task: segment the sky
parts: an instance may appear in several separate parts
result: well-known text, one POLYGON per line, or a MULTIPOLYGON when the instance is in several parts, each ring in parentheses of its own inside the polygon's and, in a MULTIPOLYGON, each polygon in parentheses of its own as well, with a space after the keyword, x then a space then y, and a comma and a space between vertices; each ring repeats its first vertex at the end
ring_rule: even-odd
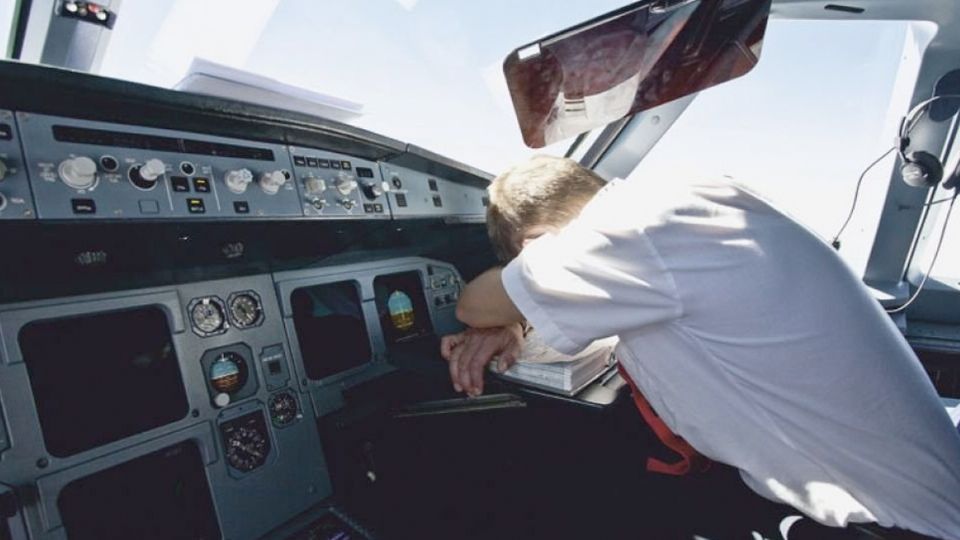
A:
MULTIPOLYGON (((181 79, 195 56, 363 104, 363 114, 354 124, 496 173, 535 152, 522 144, 502 72, 502 60, 514 49, 543 36, 624 5, 624 0, 485 0, 356 0, 349 2, 310 0, 263 0, 239 4, 232 0, 154 0, 125 2, 100 73, 171 88, 181 79)), ((701 93, 638 169, 637 177, 655 179, 687 175, 729 175, 772 200, 828 240, 845 219, 857 178, 865 166, 890 147, 899 117, 906 110, 912 78, 905 46, 911 27, 903 22, 833 22, 771 21, 759 65, 747 76, 701 93)), ((876 227, 893 159, 881 163, 866 180, 862 199, 845 239, 843 256, 861 271, 876 227)), ((946 253, 941 267, 960 275, 960 247, 956 256, 946 253)), ((544 149, 549 153, 563 153, 569 140, 544 149)))

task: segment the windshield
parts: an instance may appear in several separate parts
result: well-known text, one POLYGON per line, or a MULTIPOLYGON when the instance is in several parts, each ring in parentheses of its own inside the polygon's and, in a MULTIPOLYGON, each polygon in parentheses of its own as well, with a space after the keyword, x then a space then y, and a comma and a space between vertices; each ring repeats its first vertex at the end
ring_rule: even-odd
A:
MULTIPOLYGON (((363 105, 361 116, 350 123, 402 141, 412 143, 490 172, 498 172, 534 152, 523 145, 502 71, 502 61, 516 46, 624 5, 624 0, 566 1, 560 9, 556 0, 425 1, 413 0, 374 0, 363 2, 317 2, 313 0, 267 0, 240 4, 231 0, 152 0, 148 2, 124 2, 99 74, 171 88, 183 78, 194 58, 201 58, 363 105)), ((568 140, 538 151, 561 155, 572 141, 568 140)))
MULTIPOLYGON (((727 177, 766 198, 829 242, 837 234, 851 207, 858 178, 869 164, 891 149, 900 118, 906 112, 918 72, 921 51, 911 50, 913 23, 897 21, 820 21, 770 20, 761 61, 750 74, 699 94, 638 167, 634 177, 651 181, 681 177, 727 177)), ((852 220, 843 235, 841 254, 859 272, 863 272, 877 228, 895 157, 892 152, 866 175, 852 220)))

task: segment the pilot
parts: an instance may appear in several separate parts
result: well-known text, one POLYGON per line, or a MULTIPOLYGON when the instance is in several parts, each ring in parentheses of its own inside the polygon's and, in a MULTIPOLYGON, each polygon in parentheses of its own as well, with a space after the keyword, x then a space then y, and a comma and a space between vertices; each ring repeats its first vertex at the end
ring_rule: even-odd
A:
POLYGON ((839 529, 851 523, 874 523, 943 538, 960 538, 960 438, 916 356, 883 309, 832 248, 768 203, 738 186, 724 182, 679 182, 633 177, 608 183, 571 160, 540 155, 503 173, 489 186, 488 232, 503 266, 487 270, 466 286, 457 307, 457 316, 470 329, 442 340, 441 352, 448 361, 454 388, 476 396, 483 391, 483 369, 495 357, 510 362, 522 348, 522 324, 531 324, 550 347, 572 355, 596 339, 618 336, 617 354, 623 371, 668 427, 709 459, 735 467, 746 485, 765 498, 800 509, 809 525, 840 537, 859 537, 839 529))

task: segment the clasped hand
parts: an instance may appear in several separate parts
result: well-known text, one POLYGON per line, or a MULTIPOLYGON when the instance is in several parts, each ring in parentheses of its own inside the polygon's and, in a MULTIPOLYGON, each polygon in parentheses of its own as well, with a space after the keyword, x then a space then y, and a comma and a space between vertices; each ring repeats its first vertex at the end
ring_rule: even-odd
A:
POLYGON ((484 371, 489 363, 495 359, 498 359, 497 370, 503 372, 515 363, 522 349, 523 343, 523 331, 520 323, 507 326, 481 329, 471 328, 465 331, 443 337, 441 341, 441 355, 448 361, 451 380, 454 388, 458 392, 465 392, 473 398, 483 393, 484 371))

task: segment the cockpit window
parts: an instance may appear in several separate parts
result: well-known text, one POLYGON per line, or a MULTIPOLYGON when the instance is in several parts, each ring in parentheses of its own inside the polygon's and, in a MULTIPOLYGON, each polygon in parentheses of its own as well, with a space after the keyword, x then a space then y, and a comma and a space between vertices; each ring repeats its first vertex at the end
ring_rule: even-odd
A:
MULTIPOLYGON (((634 177, 660 183, 688 176, 727 176, 765 197, 829 242, 840 228, 849 211, 858 178, 865 168, 892 146, 899 120, 907 110, 921 55, 911 50, 915 28, 912 23, 892 21, 796 21, 770 20, 762 59, 755 70, 742 78, 700 93, 639 166, 634 177)), ((863 271, 875 235, 894 160, 892 153, 867 174, 853 218, 844 234, 841 253, 856 270, 863 271)))
MULTIPOLYGON (((597 0, 590 2, 539 0, 444 1, 392 0, 320 3, 309 0, 268 0, 240 5, 232 0, 155 0, 123 3, 99 73, 104 75, 172 88, 182 79, 195 56, 364 105, 362 115, 350 123, 430 150, 495 173, 533 153, 522 142, 502 70, 502 61, 515 47, 627 4, 624 0, 597 0)), ((562 155, 572 142, 568 140, 538 151, 562 155)))

